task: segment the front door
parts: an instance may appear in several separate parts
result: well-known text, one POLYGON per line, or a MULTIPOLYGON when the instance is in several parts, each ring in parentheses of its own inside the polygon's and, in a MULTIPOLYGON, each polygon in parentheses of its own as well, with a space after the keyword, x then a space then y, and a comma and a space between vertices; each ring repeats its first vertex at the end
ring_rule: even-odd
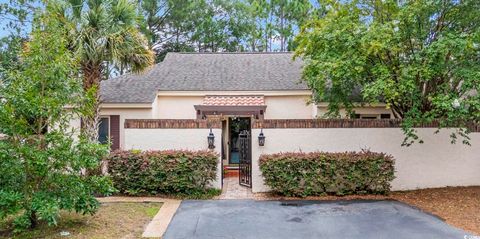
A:
POLYGON ((239 165, 240 155, 240 140, 239 135, 245 130, 251 131, 250 130, 251 126, 251 119, 248 117, 231 117, 229 120, 229 158, 228 162, 229 166, 237 166, 239 165))
POLYGON ((240 157, 239 162, 239 184, 243 186, 250 187, 252 187, 252 176, 251 153, 251 138, 250 131, 248 130, 243 130, 239 135, 239 147, 240 145, 239 154, 240 157))

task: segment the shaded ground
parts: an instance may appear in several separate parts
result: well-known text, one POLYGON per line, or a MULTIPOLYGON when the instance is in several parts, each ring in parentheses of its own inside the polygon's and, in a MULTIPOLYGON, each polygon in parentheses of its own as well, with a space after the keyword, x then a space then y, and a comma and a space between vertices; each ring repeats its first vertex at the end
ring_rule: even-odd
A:
POLYGON ((254 196, 250 188, 249 188, 239 185, 239 181, 238 176, 236 177, 228 177, 223 179, 223 186, 221 195, 218 196, 213 199, 252 199, 254 196))
POLYGON ((406 239, 425 238, 447 239, 454 238, 464 238, 466 233, 447 224, 438 218, 402 203, 395 201, 304 201, 265 201, 243 200, 210 200, 208 201, 183 201, 168 228, 163 238, 168 239, 194 238, 198 239, 223 238, 273 238, 277 239, 288 238, 388 238, 406 239))
POLYGON ((418 207, 441 217, 446 220, 447 223, 473 233, 480 236, 480 187, 452 187, 450 188, 428 189, 403 192, 395 192, 390 196, 395 199, 418 207))
POLYGON ((65 212, 61 213, 61 217, 59 223, 56 227, 48 227, 45 225, 41 225, 36 229, 32 231, 27 231, 21 234, 14 235, 7 226, 8 222, 0 222, 0 238, 71 238, 75 239, 84 238, 140 238, 146 226, 159 210, 162 204, 160 203, 103 203, 97 213, 93 216, 83 216, 78 214, 65 212), (59 234, 63 231, 68 231, 71 235, 66 237, 59 234))
MULTIPOLYGON (((373 195, 361 196, 353 196, 337 197, 333 196, 311 197, 304 198, 307 200, 333 200, 372 199, 376 200, 389 199, 397 200, 417 207, 425 211, 436 215, 443 219, 449 224, 480 236, 480 186, 472 186, 470 187, 452 187, 393 192, 388 196, 377 196, 373 195)), ((283 197, 265 193, 255 194, 255 199, 262 200, 270 200, 274 199, 281 200, 295 200, 299 198, 283 197)))

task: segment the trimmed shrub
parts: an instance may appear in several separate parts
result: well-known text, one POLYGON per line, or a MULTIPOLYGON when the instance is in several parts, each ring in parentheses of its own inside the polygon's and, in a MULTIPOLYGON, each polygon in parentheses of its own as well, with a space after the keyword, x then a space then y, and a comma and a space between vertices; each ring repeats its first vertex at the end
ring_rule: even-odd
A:
POLYGON ((287 196, 300 196, 302 197, 320 195, 337 195, 368 194, 387 194, 390 190, 390 184, 394 177, 394 161, 392 156, 381 153, 366 151, 361 152, 328 153, 324 152, 302 153, 284 153, 265 155, 260 155, 260 169, 267 185, 275 192, 287 196))
POLYGON ((153 195, 162 194, 185 195, 198 195, 210 193, 209 184, 216 179, 218 157, 215 153, 208 151, 187 151, 181 150, 159 151, 143 151, 118 151, 111 153, 108 159, 108 171, 113 181, 116 188, 121 193, 129 195, 153 195))

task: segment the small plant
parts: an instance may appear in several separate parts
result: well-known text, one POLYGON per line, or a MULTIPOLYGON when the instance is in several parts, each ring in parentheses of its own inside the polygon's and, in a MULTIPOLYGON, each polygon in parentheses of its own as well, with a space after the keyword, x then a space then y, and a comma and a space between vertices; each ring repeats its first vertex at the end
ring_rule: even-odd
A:
POLYGON ((260 158, 260 169, 267 185, 274 191, 280 194, 288 196, 300 196, 302 197, 320 195, 337 195, 368 194, 387 194, 390 190, 390 183, 394 178, 394 161, 392 156, 382 153, 378 153, 367 151, 359 152, 331 153, 320 152, 306 153, 286 153, 263 155, 260 158))
POLYGON ((209 188, 211 182, 215 180, 217 175, 217 171, 218 155, 209 151, 190 151, 180 150, 158 151, 148 151, 144 152, 131 150, 133 151, 117 151, 111 154, 108 159, 109 171, 115 186, 121 193, 134 196, 141 195, 158 195, 158 194, 179 196, 189 198, 202 198, 206 195, 213 195, 216 193, 209 188))

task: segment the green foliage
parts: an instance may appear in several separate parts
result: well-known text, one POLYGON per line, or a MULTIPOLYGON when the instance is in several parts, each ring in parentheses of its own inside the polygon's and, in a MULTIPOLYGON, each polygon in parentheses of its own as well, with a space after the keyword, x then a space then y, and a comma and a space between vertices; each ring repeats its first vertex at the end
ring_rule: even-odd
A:
POLYGON ((164 0, 157 1, 153 0, 146 0, 139 3, 145 24, 142 30, 148 38, 150 46, 157 52, 157 61, 162 61, 166 52, 177 51, 217 52, 260 51, 286 51, 291 49, 293 37, 298 31, 300 25, 308 19, 311 15, 316 14, 317 9, 307 0, 220 0, 210 1, 206 0, 186 1, 164 0))
POLYGON ((101 176, 89 177, 83 174, 83 170, 97 167, 100 159, 109 151, 106 147, 86 140, 82 135, 75 137, 75 132, 69 128, 69 120, 82 116, 74 108, 88 99, 83 98, 75 59, 67 48, 67 44, 59 31, 59 24, 41 15, 36 18, 31 40, 26 45, 20 57, 21 61, 18 67, 7 70, 5 74, 8 84, 0 83, 0 93, 2 97, 0 107, 0 131, 8 136, 0 142, 0 219, 10 216, 14 218, 14 224, 17 230, 36 226, 39 220, 45 221, 50 225, 56 224, 60 210, 65 210, 93 214, 99 205, 93 194, 97 192, 107 194, 112 191, 110 180, 101 176), (68 109, 69 105, 74 109, 68 109))
POLYGON ((100 97, 98 93, 101 81, 107 79, 111 73, 110 68, 116 67, 120 74, 131 71, 139 72, 154 64, 154 54, 148 47, 147 40, 141 32, 137 5, 129 0, 102 0, 94 1, 81 0, 77 1, 47 1, 46 10, 48 17, 60 22, 59 26, 63 34, 61 37, 66 40, 70 51, 78 57, 82 76, 84 94, 93 94, 93 113, 83 117, 82 132, 91 140, 98 140, 99 103, 100 97))
POLYGON ((24 36, 30 30, 26 26, 30 25, 35 11, 36 11, 39 6, 41 1, 33 0, 7 0, 0 2, 0 26, 2 29, 2 33, 4 34, 8 32, 8 35, 20 36, 24 36))
MULTIPOLYGON (((148 48, 147 42, 145 37, 140 31, 140 24, 137 6, 133 2, 126 0, 107 0, 91 1, 82 0, 78 1, 52 1, 47 4, 47 12, 54 18, 61 22, 65 36, 70 46, 79 54, 80 62, 85 77, 95 74, 97 70, 104 70, 103 62, 111 62, 120 68, 124 68, 134 72, 138 72, 151 65, 153 61, 153 57, 152 53, 148 48)), ((99 81, 103 79, 95 79, 99 81)))
POLYGON ((267 185, 275 192, 289 196, 301 196, 301 197, 330 194, 334 195, 371 194, 387 194, 390 190, 390 183, 394 178, 394 161, 392 156, 381 153, 377 153, 368 151, 360 152, 330 153, 319 152, 311 153, 285 153, 266 155, 261 155, 260 160, 260 169, 267 185))
POLYGON ((6 80, 5 71, 18 67, 19 61, 19 57, 21 50, 22 43, 23 39, 17 36, 9 36, 0 39, 0 79, 3 79, 6 84, 6 80))
POLYGON ((260 49, 264 49, 266 51, 271 51, 276 50, 283 51, 292 50, 292 45, 293 37, 297 32, 298 28, 306 21, 316 13, 317 9, 312 5, 311 1, 305 0, 251 0, 249 3, 250 14, 254 21, 254 31, 258 31, 261 41, 260 49))
POLYGON ((480 66, 480 16, 478 12, 480 1, 475 0, 457 1, 435 1, 425 0, 403 1, 390 0, 382 1, 351 0, 347 1, 323 1, 323 6, 326 12, 322 18, 312 20, 302 27, 301 32, 296 39, 298 46, 295 54, 302 57, 306 63, 302 77, 316 93, 315 98, 316 102, 329 102, 328 117, 339 117, 340 109, 345 108, 350 114, 355 103, 368 103, 385 102, 392 111, 395 117, 404 119, 403 129, 406 135, 404 144, 409 145, 417 141, 422 142, 417 136, 413 127, 417 124, 439 120, 441 127, 459 127, 457 134, 452 134, 452 141, 456 141, 456 135, 463 136, 463 142, 468 143, 466 127, 471 121, 479 123, 480 117, 480 66))
POLYGON ((145 152, 131 151, 118 151, 111 154, 108 159, 108 170, 113 180, 115 187, 122 193, 129 195, 146 195, 169 194, 189 197, 200 198, 205 194, 215 194, 208 187, 211 182, 216 179, 217 171, 218 155, 208 151, 149 151, 145 152))

